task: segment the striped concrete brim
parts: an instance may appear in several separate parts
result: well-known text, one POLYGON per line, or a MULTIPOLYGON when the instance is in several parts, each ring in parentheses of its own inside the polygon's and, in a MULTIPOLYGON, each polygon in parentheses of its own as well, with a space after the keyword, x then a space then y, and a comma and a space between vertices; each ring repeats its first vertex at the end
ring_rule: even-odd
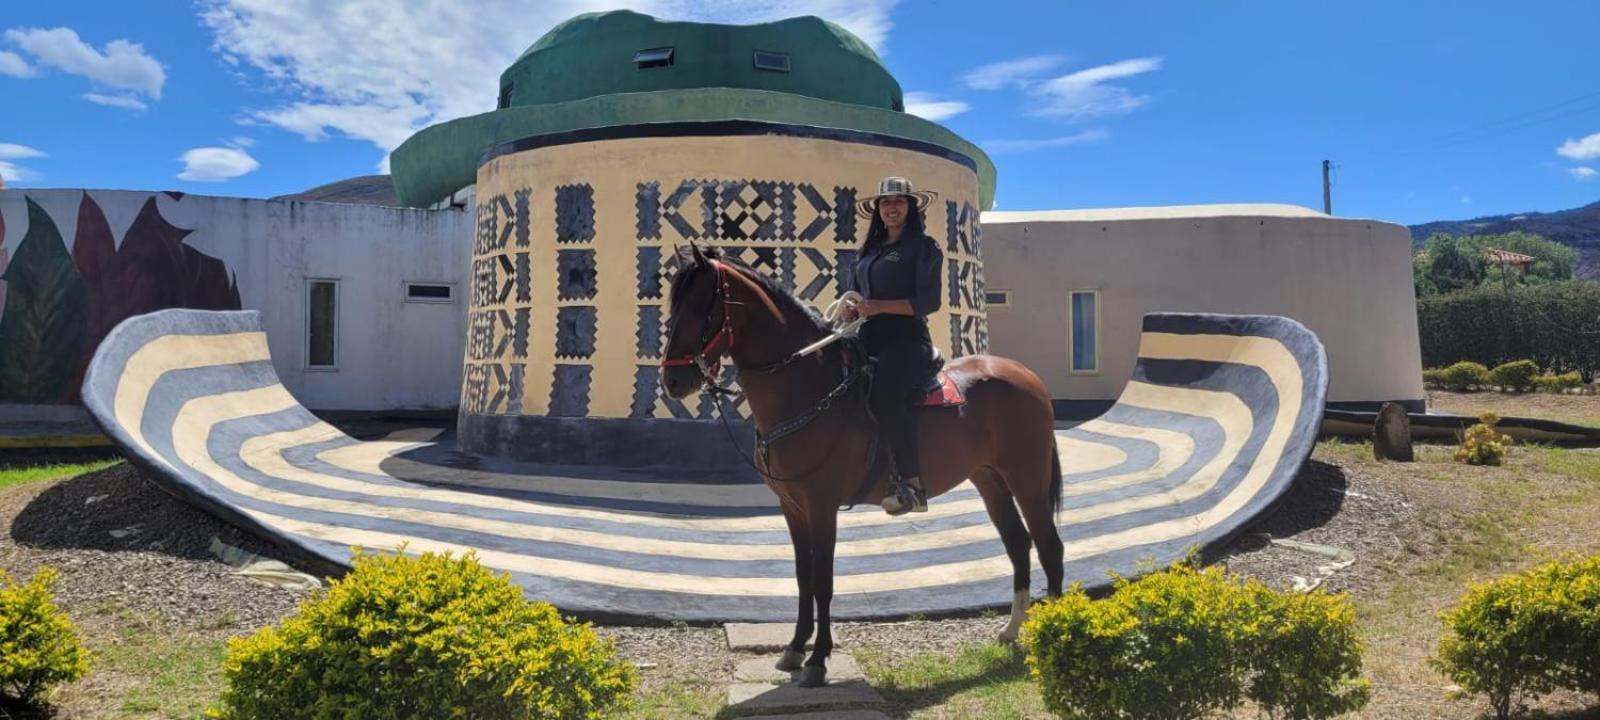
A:
MULTIPOLYGON (((170 310, 128 319, 99 348, 84 384, 85 404, 110 438, 164 486, 207 510, 324 567, 347 566, 352 547, 474 552, 485 565, 510 573, 530 596, 591 617, 742 621, 791 621, 796 593, 788 534, 770 491, 747 475, 698 471, 540 466, 473 458, 468 468, 439 429, 407 430, 376 441, 357 441, 312 415, 280 384, 256 313, 170 310)), ((1114 407, 1099 419, 1057 433, 1066 489, 1058 527, 1066 544, 1067 578, 1092 587, 1108 583, 1107 570, 1132 575, 1142 557, 1165 563, 1238 532, 1285 491, 1312 450, 1324 399, 1327 365, 1318 339, 1295 321, 1271 316, 1147 315, 1136 374, 1114 407)), ((934 500, 928 514, 894 519, 871 507, 841 513, 834 616, 860 618, 960 611, 1009 603, 1011 566, 974 489, 967 485, 934 500)))

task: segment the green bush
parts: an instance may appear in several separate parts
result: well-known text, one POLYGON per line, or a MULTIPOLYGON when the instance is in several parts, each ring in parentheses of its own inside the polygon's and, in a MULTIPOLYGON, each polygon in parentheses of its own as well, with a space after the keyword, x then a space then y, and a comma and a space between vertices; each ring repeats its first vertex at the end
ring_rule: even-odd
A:
POLYGON ((1588 279, 1534 286, 1519 286, 1508 289, 1492 285, 1477 289, 1419 298, 1417 306, 1419 336, 1424 366, 1435 367, 1467 359, 1491 366, 1527 358, 1551 373, 1576 371, 1592 381, 1600 372, 1600 283, 1588 279))
POLYGON ((1479 417, 1479 423, 1469 427, 1465 434, 1462 445, 1455 454, 1455 459, 1471 465, 1485 465, 1500 466, 1509 445, 1514 441, 1510 436, 1499 433, 1495 428, 1499 419, 1494 412, 1484 412, 1479 417))
POLYGON ((1353 610, 1344 596, 1283 594, 1253 581, 1245 583, 1229 580, 1215 567, 1200 571, 1181 564, 1134 581, 1118 577, 1112 597, 1093 601, 1077 586, 1061 598, 1034 606, 1020 636, 1032 676, 1039 682, 1046 706, 1059 717, 1070 719, 1185 719, 1238 707, 1246 697, 1278 717, 1322 718, 1359 708, 1367 702, 1368 683, 1359 678, 1361 643, 1355 636, 1353 610))
POLYGON ((1440 615, 1447 628, 1432 664, 1468 692, 1487 694, 1498 718, 1508 718, 1517 702, 1559 689, 1600 694, 1600 554, 1589 559, 1549 562, 1527 572, 1472 586, 1456 607, 1440 615))
POLYGON ((66 615, 54 603, 51 590, 59 574, 53 568, 43 567, 24 586, 16 583, 0 568, 0 693, 30 706, 42 702, 54 685, 79 679, 89 671, 89 654, 81 644, 78 632, 66 615))
POLYGON ((1491 382, 1506 391, 1526 392, 1533 389, 1540 372, 1539 367, 1530 360, 1516 360, 1495 367, 1490 373, 1491 382))
POLYGON ((1557 375, 1553 374, 1546 374, 1535 378, 1535 385, 1542 391, 1561 393, 1574 389, 1585 387, 1581 375, 1577 371, 1557 375))
POLYGON ((1439 389, 1444 386, 1443 379, 1444 372, 1442 368, 1427 369, 1426 367, 1423 371, 1423 381, 1426 388, 1435 389, 1439 389))
POLYGON ((262 720, 291 717, 321 720, 425 718, 595 718, 626 699, 636 685, 636 671, 587 625, 567 624, 549 603, 525 601, 520 588, 478 564, 473 553, 459 559, 428 553, 419 557, 357 553, 350 574, 309 598, 282 626, 230 641, 223 669, 227 684, 219 705, 207 711, 211 718, 262 720))
POLYGON ((1483 386, 1489 384, 1489 371, 1484 365, 1474 362, 1464 361, 1455 363, 1443 369, 1441 376, 1441 382, 1448 389, 1459 392, 1483 386))

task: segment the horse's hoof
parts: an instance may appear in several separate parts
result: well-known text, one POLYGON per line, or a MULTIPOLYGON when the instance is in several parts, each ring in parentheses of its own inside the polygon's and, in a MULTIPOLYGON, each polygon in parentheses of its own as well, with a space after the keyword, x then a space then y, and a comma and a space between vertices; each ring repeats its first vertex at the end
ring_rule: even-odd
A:
POLYGON ((777 670, 788 672, 792 672, 801 669, 804 658, 804 653, 786 649, 780 659, 775 666, 777 670))
POLYGON ((811 688, 826 686, 826 668, 823 666, 807 666, 803 668, 799 686, 805 688, 811 688))

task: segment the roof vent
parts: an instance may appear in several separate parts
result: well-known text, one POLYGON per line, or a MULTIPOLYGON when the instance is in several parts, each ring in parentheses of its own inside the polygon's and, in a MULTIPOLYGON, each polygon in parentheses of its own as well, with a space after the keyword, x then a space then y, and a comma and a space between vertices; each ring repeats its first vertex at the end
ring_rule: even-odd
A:
POLYGON ((753 54, 754 67, 759 70, 787 73, 791 70, 789 53, 757 50, 753 54))
POLYGON ((669 66, 674 65, 674 48, 670 46, 641 50, 634 55, 633 61, 639 69, 669 66))

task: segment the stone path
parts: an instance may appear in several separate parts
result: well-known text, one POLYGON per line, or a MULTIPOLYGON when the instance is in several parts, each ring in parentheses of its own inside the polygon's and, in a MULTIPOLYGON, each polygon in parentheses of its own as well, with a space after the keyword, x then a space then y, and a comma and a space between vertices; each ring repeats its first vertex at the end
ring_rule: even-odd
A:
POLYGON ((798 687, 799 672, 778 671, 774 666, 793 631, 793 626, 786 624, 747 624, 731 623, 724 626, 730 650, 746 654, 736 666, 734 682, 728 686, 727 705, 740 718, 760 718, 764 720, 888 720, 888 716, 873 708, 884 705, 883 698, 867 681, 853 657, 836 647, 828 664, 828 683, 825 687, 804 689, 798 687))

